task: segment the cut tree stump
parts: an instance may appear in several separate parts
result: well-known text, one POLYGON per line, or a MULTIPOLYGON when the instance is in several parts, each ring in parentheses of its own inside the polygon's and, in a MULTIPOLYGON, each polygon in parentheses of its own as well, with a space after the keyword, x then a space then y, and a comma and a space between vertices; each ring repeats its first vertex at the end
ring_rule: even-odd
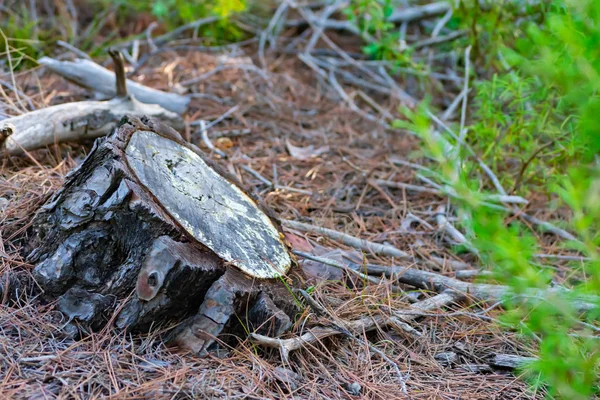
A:
POLYGON ((125 117, 111 136, 97 141, 86 160, 68 175, 63 186, 40 211, 34 221, 34 236, 29 261, 35 265, 34 277, 48 299, 58 298, 57 307, 74 325, 93 330, 101 328, 117 313, 114 323, 120 329, 147 330, 151 327, 183 321, 168 336, 169 341, 202 355, 217 343, 217 337, 228 343, 250 331, 277 337, 290 328, 297 308, 292 289, 302 284, 303 279, 277 225, 264 207, 250 197, 234 179, 207 160, 197 148, 184 142, 177 132, 153 120, 125 117))

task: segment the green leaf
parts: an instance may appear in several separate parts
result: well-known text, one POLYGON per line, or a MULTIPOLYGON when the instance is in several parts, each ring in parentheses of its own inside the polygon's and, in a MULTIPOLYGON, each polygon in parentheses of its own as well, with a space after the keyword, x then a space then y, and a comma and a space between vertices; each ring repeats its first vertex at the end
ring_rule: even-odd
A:
POLYGON ((152 14, 160 18, 166 17, 168 14, 168 7, 166 3, 162 1, 156 1, 152 8, 152 14))

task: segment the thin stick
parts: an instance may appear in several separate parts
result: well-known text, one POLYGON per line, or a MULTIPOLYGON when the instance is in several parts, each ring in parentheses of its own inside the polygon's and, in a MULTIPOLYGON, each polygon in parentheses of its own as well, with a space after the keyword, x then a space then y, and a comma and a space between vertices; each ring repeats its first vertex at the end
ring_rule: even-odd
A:
POLYGON ((352 100, 347 94, 338 82, 333 71, 330 71, 328 75, 329 81, 333 87, 338 93, 342 99, 346 102, 351 109, 358 114, 371 121, 376 122, 386 128, 389 128, 389 124, 381 120, 359 108, 352 100))
MULTIPOLYGON (((371 242, 346 234, 333 230, 291 220, 281 220, 282 225, 294 229, 305 232, 320 234, 354 248, 372 252, 378 254, 416 262, 416 258, 403 251, 392 246, 371 242)), ((443 267, 448 265, 453 269, 457 270, 469 268, 469 265, 463 262, 454 260, 447 260, 441 257, 434 256, 430 256, 431 261, 427 260, 423 260, 425 264, 437 267, 443 267)))
MULTIPOLYGON (((392 23, 399 24, 412 22, 441 15, 445 13, 452 8, 451 3, 442 1, 421 6, 395 9, 386 21, 392 23)), ((323 21, 323 28, 330 30, 346 30, 356 34, 360 33, 354 24, 348 21, 330 20, 323 21)), ((309 18, 286 21, 286 26, 291 27, 295 27, 316 22, 317 18, 313 16, 309 18)), ((290 4, 291 7, 296 8, 294 4, 290 4)))
MULTIPOLYGON (((493 303, 501 302, 503 305, 509 297, 511 301, 533 299, 539 299, 543 300, 558 294, 566 294, 567 290, 561 287, 555 287, 544 289, 530 288, 517 295, 510 287, 502 285, 486 284, 478 284, 465 282, 431 272, 407 268, 388 266, 382 266, 369 264, 365 266, 355 266, 373 275, 382 274, 388 277, 395 277, 400 282, 424 289, 430 289, 440 292, 446 289, 450 289, 467 294, 478 300, 493 303)), ((600 299, 596 296, 583 296, 572 301, 572 305, 579 313, 587 313, 597 309, 596 305, 600 299)))
MULTIPOLYGON (((239 105, 235 105, 235 106, 231 108, 223 114, 216 119, 210 122, 206 127, 207 130, 218 124, 228 117, 230 115, 237 111, 239 109, 239 105)), ((199 121, 194 121, 190 123, 191 126, 198 125, 199 125, 207 122, 204 120, 197 120, 199 121)))
POLYGON ((287 7, 286 3, 281 3, 278 8, 271 20, 267 29, 260 34, 259 47, 258 51, 258 55, 262 70, 263 69, 267 69, 267 66, 264 54, 264 50, 267 39, 267 33, 272 22, 274 18, 279 18, 279 10, 283 7, 287 7))
POLYGON ((433 37, 437 37, 446 24, 449 22, 453 14, 453 11, 451 7, 438 22, 434 28, 431 35, 433 37))
MULTIPOLYGON (((292 253, 301 257, 340 269, 355 275, 364 281, 368 281, 375 284, 381 284, 381 280, 378 279, 372 276, 367 275, 357 270, 345 267, 344 265, 333 260, 316 256, 303 252, 295 250, 292 250, 292 253)), ((395 285, 391 285, 391 289, 392 293, 405 293, 402 289, 395 285)))
MULTIPOLYGON (((188 30, 197 29, 202 26, 219 20, 221 17, 211 16, 197 20, 181 26, 173 30, 155 38, 154 39, 154 43, 156 46, 160 46, 174 39, 180 35, 184 32, 188 30)), ((123 42, 118 45, 119 48, 124 48, 130 46, 133 40, 139 40, 140 36, 140 35, 131 41, 123 42)))
POLYGON ((305 232, 310 232, 319 234, 340 242, 349 246, 377 254, 385 255, 401 259, 414 259, 411 255, 393 246, 381 244, 357 238, 347 234, 333 230, 291 220, 281 220, 282 225, 287 227, 305 232))
POLYGON ((206 124, 204 120, 199 120, 200 124, 199 131, 200 131, 203 142, 211 151, 217 154, 221 157, 225 159, 227 158, 227 154, 220 150, 215 147, 208 136, 207 131, 206 124))
POLYGON ((459 230, 450 223, 446 217, 445 212, 445 206, 441 205, 436 211, 436 220, 438 227, 448 233, 454 241, 467 247, 471 253, 479 255, 478 251, 466 238, 459 230))
POLYGON ((251 133, 251 129, 227 129, 225 130, 220 130, 214 131, 214 130, 210 133, 209 137, 216 138, 227 137, 231 138, 243 136, 248 135, 251 133))
POLYGON ((243 165, 239 167, 252 175, 271 188, 278 190, 281 190, 303 194, 311 196, 313 195, 313 192, 307 190, 299 189, 291 187, 279 185, 272 182, 268 179, 263 176, 255 170, 247 166, 243 165))
POLYGON ((61 40, 57 40, 56 44, 70 51, 79 57, 85 59, 92 60, 90 56, 88 54, 74 46, 68 43, 61 40))
MULTIPOLYGON (((407 395, 406 383, 406 379, 408 378, 408 373, 406 377, 402 374, 396 362, 391 359, 383 352, 371 343, 358 338, 358 334, 365 334, 365 331, 361 332, 353 333, 346 329, 342 321, 340 324, 336 323, 335 327, 343 334, 347 337, 360 343, 361 345, 369 347, 370 350, 373 351, 379 355, 394 368, 395 372, 398 377, 402 392, 407 395)), ((330 317, 335 318, 334 316, 330 314, 330 317)))
POLYGON ((269 180, 261 175, 260 173, 253 169, 245 165, 242 165, 239 167, 252 175, 266 185, 270 187, 274 187, 275 185, 269 180))
POLYGON ((443 121, 447 121, 452 115, 465 96, 468 94, 468 90, 466 91, 463 89, 454 99, 450 105, 447 108, 442 115, 441 120, 443 121))
POLYGON ((409 46, 414 49, 419 49, 451 41, 464 36, 467 35, 467 31, 456 31, 444 36, 433 37, 416 42, 409 46))
POLYGON ((151 52, 156 52, 158 49, 158 47, 154 42, 152 38, 152 32, 158 25, 157 21, 153 21, 147 28, 145 32, 147 42, 149 46, 151 52))
POLYGON ((465 128, 467 109, 469 86, 470 58, 471 46, 468 46, 465 51, 465 67, 464 86, 462 92, 466 93, 463 96, 461 116, 459 137, 460 139, 459 144, 465 140, 467 130, 465 128))
POLYGON ((409 190, 410 191, 422 193, 428 193, 440 196, 446 195, 442 191, 437 189, 414 185, 401 182, 394 182, 385 180, 377 179, 372 179, 373 183, 377 185, 384 186, 392 188, 409 190))
MULTIPOLYGON (((376 179, 372 181, 377 185, 400 189, 404 189, 417 192, 434 194, 440 196, 447 196, 455 198, 461 198, 451 187, 437 185, 435 188, 431 188, 400 182, 394 182, 386 180, 376 179)), ((505 203, 528 204, 528 201, 520 196, 506 195, 489 195, 484 198, 488 201, 505 203)), ((433 183, 432 181, 428 180, 429 185, 433 183)))
POLYGON ((341 0, 337 0, 332 4, 326 7, 322 12, 318 19, 313 26, 313 33, 309 40, 307 46, 306 44, 305 52, 309 54, 311 53, 318 40, 322 34, 325 27, 325 21, 327 21, 330 16, 340 8, 346 5, 346 1, 341 0))
POLYGON ((548 222, 538 219, 537 217, 531 216, 521 211, 517 208, 512 210, 515 215, 518 215, 525 220, 542 228, 549 232, 553 233, 558 236, 570 241, 581 242, 575 236, 565 230, 554 225, 548 222))
MULTIPOLYGON (((4 86, 8 89, 14 91, 17 95, 22 97, 26 100, 28 105, 31 110, 36 110, 36 108, 31 99, 31 98, 24 93, 20 90, 11 84, 7 82, 0 80, 0 85, 4 86)), ((16 111, 20 112, 22 111, 15 106, 16 110, 16 111)), ((4 92, 2 89, 2 94, 4 94, 4 92)))

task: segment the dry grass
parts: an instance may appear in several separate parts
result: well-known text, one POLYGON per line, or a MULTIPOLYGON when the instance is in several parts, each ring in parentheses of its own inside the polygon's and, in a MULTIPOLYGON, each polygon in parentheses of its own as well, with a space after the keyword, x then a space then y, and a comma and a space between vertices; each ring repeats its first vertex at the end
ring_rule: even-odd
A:
MULTIPOLYGON (((524 399, 541 397, 512 373, 496 370, 483 373, 465 371, 465 364, 486 364, 493 353, 529 354, 530 348, 492 322, 468 314, 480 311, 477 305, 457 305, 422 318, 413 326, 424 334, 418 339, 401 330, 381 329, 353 340, 345 337, 332 338, 292 354, 289 365, 282 363, 277 351, 259 349, 246 340, 216 356, 201 359, 164 348, 159 327, 146 334, 128 334, 108 328, 74 342, 60 330, 65 322, 52 304, 41 301, 35 288, 23 288, 15 304, 4 300, 0 308, 0 398, 50 399, 55 398, 300 398, 358 398, 381 399, 405 398, 393 367, 365 343, 371 343, 396 363, 406 378, 409 399, 524 399), (450 350, 459 356, 452 366, 443 366, 433 356, 450 350), (465 311, 460 315, 445 315, 456 310, 465 311), (353 387, 361 390, 353 395, 353 387)), ((407 158, 417 148, 415 139, 406 133, 388 129, 355 113, 315 80, 315 74, 293 55, 266 53, 269 69, 260 73, 239 69, 228 69, 212 75, 191 87, 194 92, 225 100, 197 97, 185 116, 187 120, 216 119, 237 104, 237 110, 214 130, 250 129, 250 135, 213 141, 229 158, 220 162, 254 190, 284 218, 308 222, 377 242, 386 242, 410 253, 428 254, 432 252, 452 258, 440 230, 418 224, 411 233, 402 230, 402 222, 410 212, 435 226, 434 210, 447 201, 428 194, 370 186, 370 177, 416 184, 413 168, 393 165, 389 157, 407 158), (297 146, 329 147, 329 151, 308 160, 291 157, 286 148, 286 140, 297 146), (273 189, 242 168, 243 164, 283 188, 273 189), (312 192, 312 196, 296 190, 312 192)), ((88 147, 63 145, 33 153, 28 158, 4 159, 0 175, 1 222, 0 226, 1 276, 27 275, 33 267, 25 262, 29 228, 35 211, 58 189, 65 174, 80 161, 88 147)), ((316 281, 314 295, 334 316, 343 320, 410 306, 405 297, 391 294, 389 282, 375 284, 316 281)), ((216 55, 194 51, 169 51, 154 56, 136 73, 136 81, 164 90, 180 90, 179 84, 216 68, 220 62, 216 55)), ((36 107, 81 99, 84 91, 37 69, 15 76, 15 80, 36 107)), ((344 246, 317 236, 297 234, 299 243, 323 251, 344 246)), ((295 332, 319 323, 328 324, 328 319, 305 312, 295 326, 295 332)), ((395 109, 399 103, 373 93, 369 94, 385 109, 395 109)), ((367 254, 368 261, 390 265, 394 260, 367 254)), ((201 138, 191 127, 185 136, 202 147, 201 138)), ((256 56, 255 43, 236 50, 247 55, 256 56)), ((4 103, 16 102, 15 93, 7 93, 4 103)), ((358 88, 343 86, 349 95, 356 95, 358 88)), ((496 319, 499 313, 493 309, 485 315, 496 319)), ((450 268, 440 272, 452 274, 450 268)), ((547 252, 554 251, 550 242, 547 252)))

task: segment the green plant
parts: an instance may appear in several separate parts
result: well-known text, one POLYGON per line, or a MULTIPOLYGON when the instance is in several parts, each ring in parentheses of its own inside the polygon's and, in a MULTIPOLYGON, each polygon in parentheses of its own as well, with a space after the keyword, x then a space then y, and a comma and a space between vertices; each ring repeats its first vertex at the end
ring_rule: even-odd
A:
POLYGON ((403 47, 400 43, 400 37, 394 24, 387 21, 394 9, 393 1, 387 0, 381 2, 370 0, 352 0, 347 8, 343 11, 348 20, 357 30, 366 43, 362 49, 365 54, 373 59, 392 60, 397 61, 399 65, 413 65, 410 48, 403 47))
MULTIPOLYGON (((557 184, 554 188, 562 201, 569 205, 574 217, 568 224, 584 241, 575 246, 591 259, 573 266, 570 275, 570 292, 542 299, 532 298, 524 302, 514 302, 508 297, 505 304, 509 311, 503 318, 504 325, 521 332, 526 339, 537 342, 539 360, 525 367, 526 376, 536 385, 543 385, 551 396, 574 399, 586 399, 594 393, 600 369, 600 345, 597 338, 593 336, 597 329, 592 324, 596 315, 590 314, 587 321, 580 321, 578 315, 572 306, 573 298, 600 292, 600 258, 597 252, 598 237, 597 222, 600 218, 600 208, 597 204, 599 180, 590 180, 588 176, 570 175, 563 179, 562 185, 557 184)), ((453 188, 460 196, 454 203, 460 220, 460 226, 480 258, 482 264, 494 272, 494 279, 510 286, 514 294, 523 294, 527 288, 546 288, 552 281, 552 270, 540 265, 534 257, 539 245, 534 235, 525 225, 511 220, 511 213, 490 207, 482 200, 489 192, 483 192, 458 167, 462 163, 468 170, 477 168, 472 161, 462 160, 458 152, 444 153, 442 144, 439 139, 431 134, 432 130, 426 112, 406 112, 409 122, 396 123, 400 127, 407 128, 419 134, 423 139, 428 156, 437 162, 436 174, 429 176, 453 188)))
POLYGON ((498 53, 506 48, 511 48, 522 36, 526 25, 531 22, 542 24, 546 15, 549 1, 495 0, 460 0, 454 12, 453 18, 449 25, 466 30, 470 33, 469 40, 473 49, 472 53, 474 60, 482 66, 482 70, 493 72, 503 68, 503 60, 497 57, 498 53))
POLYGON ((37 23, 30 19, 28 11, 26 7, 22 7, 17 11, 7 15, 0 11, 0 17, 2 21, 0 24, 0 50, 7 61, 10 55, 10 63, 13 70, 19 68, 22 64, 26 67, 31 67, 36 59, 42 54, 43 44, 42 40, 48 36, 49 32, 39 32, 37 23))
POLYGON ((473 104, 475 112, 470 131, 474 133, 466 139, 478 152, 480 156, 498 175, 505 187, 512 192, 526 192, 545 187, 548 177, 562 175, 574 158, 579 156, 578 146, 573 139, 575 127, 574 120, 559 109, 560 94, 543 84, 536 77, 523 75, 514 71, 510 71, 504 74, 494 74, 490 80, 475 82, 474 87, 476 94, 473 104))
MULTIPOLYGON (((600 101, 598 95, 600 85, 600 2, 565 0, 552 2, 545 11, 542 25, 536 17, 522 23, 523 31, 493 45, 496 51, 483 65, 509 64, 509 71, 502 67, 488 80, 474 84, 477 94, 472 113, 468 145, 502 177, 502 183, 510 189, 526 186, 528 190, 545 194, 551 206, 562 211, 566 218, 558 222, 573 233, 577 239, 561 243, 563 247, 578 251, 585 258, 572 264, 560 280, 569 290, 543 298, 531 298, 526 301, 505 301, 508 311, 502 320, 505 325, 521 333, 537 350, 538 360, 524 367, 525 376, 536 386, 543 386, 551 398, 584 399, 599 395, 600 353, 597 320, 600 316, 600 302, 595 296, 589 300, 596 305, 595 311, 583 316, 578 314, 573 306, 574 299, 600 294, 600 167, 596 159, 600 145, 600 101)), ((405 119, 396 124, 416 133, 422 138, 426 154, 436 165, 429 177, 455 190, 459 199, 454 201, 461 227, 483 264, 494 272, 494 279, 510 286, 514 293, 523 293, 527 288, 548 286, 555 277, 555 271, 542 263, 535 256, 542 244, 540 237, 514 217, 512 211, 491 207, 482 200, 494 192, 489 185, 481 185, 487 178, 474 158, 452 138, 444 140, 433 132, 426 102, 416 111, 405 110, 405 119), (444 151, 445 140, 455 146, 451 152, 444 151)), ((483 19, 482 26, 475 26, 473 36, 489 28, 490 21, 483 19)), ((508 17, 505 10, 497 10, 507 25, 500 32, 511 26, 513 19, 508 17)))
POLYGON ((103 2, 118 5, 125 15, 131 15, 131 13, 147 12, 152 14, 165 24, 170 29, 199 19, 211 16, 219 17, 219 20, 215 23, 202 26, 199 33, 202 36, 211 38, 220 41, 230 41, 240 39, 242 32, 234 25, 230 23, 228 19, 233 15, 245 11, 248 6, 246 0, 219 0, 215 1, 201 0, 154 0, 146 2, 132 2, 125 0, 102 0, 103 2))

